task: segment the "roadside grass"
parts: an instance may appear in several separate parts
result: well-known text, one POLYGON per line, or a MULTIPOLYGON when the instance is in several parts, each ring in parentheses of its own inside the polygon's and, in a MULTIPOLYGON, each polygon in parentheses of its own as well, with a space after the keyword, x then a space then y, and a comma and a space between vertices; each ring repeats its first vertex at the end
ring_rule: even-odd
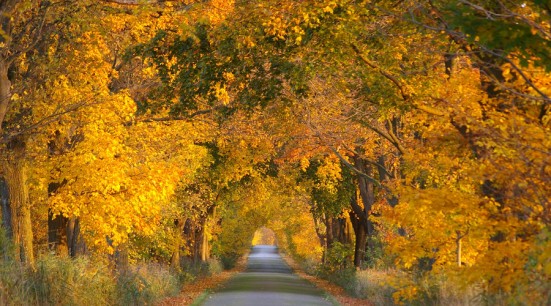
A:
MULTIPOLYGON (((191 275, 188 270, 185 276, 171 272, 168 267, 159 264, 145 263, 133 265, 121 272, 113 272, 108 266, 85 257, 75 259, 50 255, 45 255, 38 258, 35 270, 25 268, 15 261, 9 260, 0 260, 0 305, 87 305, 154 305, 165 298, 179 294, 184 282, 189 282, 197 280, 198 274, 191 275)), ((192 272, 207 275, 218 274, 221 270, 221 264, 213 261, 192 272)))
POLYGON ((207 299, 209 295, 211 295, 214 291, 210 289, 208 289, 204 291, 192 302, 191 306, 198 306, 202 304, 207 299))
POLYGON ((329 274, 321 272, 323 268, 314 269, 310 266, 303 269, 342 287, 352 297, 364 299, 371 305, 380 306, 404 305, 409 306, 487 306, 530 305, 547 305, 551 299, 551 293, 542 291, 542 296, 529 296, 520 292, 516 294, 490 293, 481 284, 477 284, 464 287, 457 285, 456 281, 445 276, 420 276, 393 269, 377 269, 334 271, 329 274))
POLYGON ((24 266, 12 257, 12 248, 2 232, 0 232, 0 305, 78 305, 152 305, 167 297, 177 295, 185 282, 194 281, 198 276, 216 274, 222 271, 222 264, 215 260, 193 266, 190 262, 183 265, 183 272, 177 273, 170 270, 168 266, 155 263, 139 263, 131 265, 122 271, 115 271, 103 261, 84 256, 76 258, 46 254, 39 256, 33 269, 24 266))

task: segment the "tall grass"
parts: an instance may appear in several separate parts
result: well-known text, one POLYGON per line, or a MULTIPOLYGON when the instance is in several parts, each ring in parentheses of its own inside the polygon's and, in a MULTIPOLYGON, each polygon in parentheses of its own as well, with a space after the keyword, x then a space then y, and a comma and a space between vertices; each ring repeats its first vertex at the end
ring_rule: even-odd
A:
POLYGON ((134 266, 123 272, 114 273, 105 265, 99 262, 93 262, 86 258, 79 258, 75 259, 50 255, 39 257, 34 270, 25 268, 13 261, 0 261, 0 305, 151 305, 165 297, 177 294, 181 286, 178 276, 170 273, 168 269, 158 264, 146 264, 134 266))
POLYGON ((145 264, 132 267, 118 275, 116 282, 116 304, 121 305, 151 305, 163 298, 167 296, 172 296, 177 294, 181 286, 178 276, 172 273, 165 267, 158 264, 145 264))
POLYGON ((80 257, 75 259, 47 254, 39 257, 33 269, 25 267, 13 258, 13 249, 5 235, 0 227, 0 305, 92 305, 152 305, 165 297, 178 294, 183 282, 193 280, 198 274, 207 275, 221 272, 221 263, 214 260, 199 265, 193 270, 188 270, 178 274, 172 273, 167 267, 160 264, 144 263, 134 265, 123 271, 116 272, 100 261, 84 257, 80 257))
POLYGON ((550 305, 550 293, 542 290, 540 296, 535 297, 520 291, 513 293, 492 293, 487 291, 482 284, 474 284, 464 287, 458 285, 456 280, 450 279, 444 275, 419 277, 396 269, 368 269, 356 271, 352 274, 338 270, 332 275, 324 275, 325 278, 343 287, 351 296, 366 299, 372 304, 378 306, 394 305, 423 306, 439 305, 446 306, 473 306, 544 305, 550 305))

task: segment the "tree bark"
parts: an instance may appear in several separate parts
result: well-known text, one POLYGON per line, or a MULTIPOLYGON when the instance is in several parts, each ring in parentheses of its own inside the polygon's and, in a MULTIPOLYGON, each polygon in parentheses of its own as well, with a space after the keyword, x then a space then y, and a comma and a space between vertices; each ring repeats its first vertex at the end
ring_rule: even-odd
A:
POLYGON ((357 231, 356 234, 355 243, 355 247, 354 266, 357 267, 362 267, 363 263, 365 262, 367 243, 367 234, 365 231, 363 226, 359 226, 357 231))
POLYGON ((7 237, 11 237, 12 235, 11 224, 11 212, 9 206, 9 200, 8 187, 6 182, 4 178, 0 178, 0 193, 2 220, 2 226, 5 228, 7 237))
POLYGON ((11 82, 9 78, 9 72, 8 72, 10 64, 6 59, 0 59, 0 131, 3 131, 3 124, 5 116, 6 116, 11 99, 11 82))
POLYGON ((462 237, 459 231, 456 231, 456 261, 458 266, 461 267, 462 265, 462 243, 462 237))
MULTIPOLYGON (((363 205, 359 205, 355 195, 351 200, 351 204, 352 210, 351 219, 356 236, 355 245, 355 257, 354 262, 356 267, 360 267, 365 259, 366 248, 368 247, 372 249, 374 247, 371 243, 372 239, 368 239, 375 235, 375 228, 373 223, 369 218, 371 214, 371 209, 375 201, 375 188, 373 181, 368 179, 364 176, 358 175, 357 178, 358 187, 361 201, 363 205)), ((361 172, 366 174, 372 177, 373 170, 371 165, 366 162, 359 156, 355 155, 353 158, 355 167, 361 172)))
POLYGON ((48 246, 49 250, 59 254, 63 252, 62 250, 67 246, 67 227, 69 219, 61 215, 54 216, 53 212, 50 209, 48 212, 48 246))
POLYGON ((75 217, 68 219, 66 230, 67 234, 67 243, 68 251, 69 255, 73 258, 86 253, 86 245, 81 235, 80 230, 80 219, 75 217))
POLYGON ((9 222, 5 225, 9 231, 9 235, 15 247, 15 256, 22 262, 30 266, 34 266, 33 239, 30 204, 27 184, 26 159, 25 161, 26 145, 24 139, 18 137, 11 140, 8 145, 7 158, 2 161, 4 179, 7 187, 8 200, 6 204, 2 205, 5 210, 4 214, 8 213, 10 217, 9 222))
POLYGON ((362 242, 367 232, 367 218, 363 215, 363 211, 357 202, 356 195, 351 198, 351 203, 352 209, 349 214, 351 222, 354 230, 355 235, 354 254, 354 263, 355 267, 360 267, 364 261, 366 244, 362 242))
POLYGON ((181 219, 177 219, 174 221, 175 225, 175 238, 173 246, 173 250, 171 258, 171 268, 175 271, 179 271, 181 266, 180 258, 180 254, 182 243, 183 236, 184 232, 184 228, 185 222, 181 219))

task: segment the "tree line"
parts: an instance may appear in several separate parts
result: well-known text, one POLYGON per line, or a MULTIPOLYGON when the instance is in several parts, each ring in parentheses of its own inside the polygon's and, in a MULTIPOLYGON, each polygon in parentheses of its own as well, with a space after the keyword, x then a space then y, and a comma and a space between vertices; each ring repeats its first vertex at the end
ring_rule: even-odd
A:
MULTIPOLYGON (((334 247, 351 246, 350 265, 364 270, 389 260, 394 267, 425 277, 444 276, 456 283, 478 284, 490 292, 504 292, 518 298, 540 300, 549 274, 550 116, 550 6, 544 1, 505 2, 485 1, 373 1, 351 0, 323 1, 212 1, 203 2, 167 1, 137 3, 127 1, 7 1, 1 5, 2 42, 0 56, 0 121, 2 129, 2 224, 16 247, 13 255, 31 267, 41 243, 75 256, 82 254, 108 254, 118 265, 137 258, 166 261, 179 268, 182 255, 200 261, 216 255, 232 261, 245 251, 255 230, 265 224, 278 233, 278 241, 298 257, 319 256, 325 261, 334 247)), ((417 284, 403 284, 400 298, 412 298, 417 284)))

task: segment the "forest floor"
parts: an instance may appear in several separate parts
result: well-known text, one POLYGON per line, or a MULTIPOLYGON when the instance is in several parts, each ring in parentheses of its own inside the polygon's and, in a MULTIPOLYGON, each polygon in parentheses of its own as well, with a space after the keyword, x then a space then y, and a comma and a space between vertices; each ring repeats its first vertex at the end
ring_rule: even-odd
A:
MULTIPOLYGON (((156 305, 161 306, 191 305, 201 297, 217 290, 232 277, 245 270, 247 265, 247 255, 244 255, 238 262, 235 268, 210 276, 200 278, 191 283, 184 285, 181 292, 178 296, 166 298, 156 305)), ((355 305, 368 306, 372 305, 368 300, 351 297, 347 294, 343 288, 324 280, 305 273, 297 263, 290 257, 286 255, 282 255, 283 259, 292 269, 294 273, 328 293, 341 305, 357 306, 355 305)))

